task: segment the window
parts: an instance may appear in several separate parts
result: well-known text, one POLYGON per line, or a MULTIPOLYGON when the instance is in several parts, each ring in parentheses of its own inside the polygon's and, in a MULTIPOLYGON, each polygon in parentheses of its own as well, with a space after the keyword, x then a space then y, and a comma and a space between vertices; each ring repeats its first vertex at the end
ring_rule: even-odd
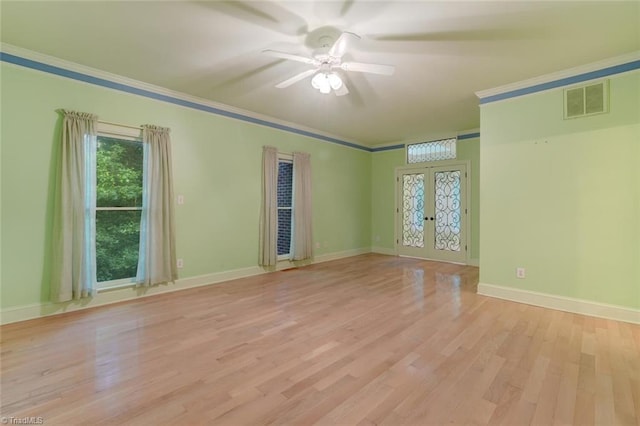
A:
POLYGON ((277 233, 277 251, 278 259, 287 259, 290 257, 292 221, 293 197, 293 162, 289 155, 279 154, 278 161, 277 201, 278 216, 277 233))
POLYGON ((273 146, 263 146, 263 160, 262 199, 260 214, 259 259, 259 266, 270 267, 276 266, 282 260, 296 261, 309 259, 313 256, 312 243, 311 165, 310 154, 302 152, 295 152, 291 154, 281 154, 273 146))
POLYGON ((96 158, 96 214, 95 218, 96 252, 96 272, 99 289, 132 282, 136 275, 138 265, 143 183, 143 145, 140 139, 119 135, 107 134, 100 132, 97 139, 96 158))
POLYGON ((407 163, 418 163, 451 159, 456 159, 456 147, 457 139, 455 138, 407 145, 407 163))
POLYGON ((173 194, 170 129, 153 125, 144 125, 140 127, 122 126, 100 122, 95 114, 64 110, 59 110, 64 115, 61 135, 60 166, 57 182, 59 186, 54 225, 54 268, 51 283, 51 299, 59 303, 93 296, 98 289, 134 285, 149 287, 157 284, 175 282, 178 278, 175 247, 175 227, 173 215, 173 194))

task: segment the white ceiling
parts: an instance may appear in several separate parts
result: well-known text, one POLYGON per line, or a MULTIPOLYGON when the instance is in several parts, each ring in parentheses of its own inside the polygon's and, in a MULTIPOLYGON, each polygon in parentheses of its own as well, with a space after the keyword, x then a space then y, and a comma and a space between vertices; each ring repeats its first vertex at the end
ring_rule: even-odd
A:
POLYGON ((368 146, 387 143, 419 140, 431 136, 479 127, 479 107, 474 92, 640 50, 640 2, 512 1, 487 2, 483 1, 366 1, 362 0, 277 2, 107 1, 1 1, 2 42, 292 123, 368 146), (345 79, 351 92, 348 96, 323 95, 312 88, 308 79, 282 90, 274 85, 308 68, 306 64, 273 58, 260 52, 267 48, 309 56, 326 27, 353 32, 363 37, 349 46, 349 60, 395 65, 397 71, 391 77, 351 72, 345 79))

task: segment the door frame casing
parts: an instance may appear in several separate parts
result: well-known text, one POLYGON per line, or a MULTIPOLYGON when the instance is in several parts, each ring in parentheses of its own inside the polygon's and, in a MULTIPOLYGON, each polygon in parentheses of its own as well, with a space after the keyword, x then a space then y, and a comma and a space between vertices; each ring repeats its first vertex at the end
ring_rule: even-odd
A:
MULTIPOLYGON (((396 181, 394 185, 394 198, 395 202, 394 223, 394 238, 396 242, 394 246, 394 252, 396 256, 407 257, 415 257, 413 256, 399 255, 399 231, 400 227, 399 220, 400 201, 399 182, 399 176, 403 171, 407 171, 419 169, 427 169, 434 167, 449 166, 465 166, 466 174, 464 178, 466 188, 464 196, 466 211, 464 215, 465 239, 465 258, 463 264, 468 265, 470 259, 471 235, 470 229, 471 221, 471 193, 470 176, 472 176, 471 169, 471 161, 467 160, 442 160, 423 163, 416 163, 399 166, 394 169, 394 178, 396 181)), ((445 260, 416 257, 417 258, 442 262, 461 264, 460 262, 453 262, 445 260)))

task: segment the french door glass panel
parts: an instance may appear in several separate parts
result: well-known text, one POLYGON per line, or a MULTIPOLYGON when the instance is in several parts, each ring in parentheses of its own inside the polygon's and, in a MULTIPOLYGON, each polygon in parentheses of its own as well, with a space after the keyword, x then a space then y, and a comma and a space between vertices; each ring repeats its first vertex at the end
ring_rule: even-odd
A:
POLYGON ((457 170, 434 172, 434 179, 435 183, 434 190, 435 205, 434 203, 435 214, 434 218, 435 222, 434 227, 434 246, 435 250, 461 251, 461 245, 461 172, 457 170))
POLYGON ((425 243, 424 226, 424 210, 425 202, 424 179, 425 175, 422 173, 408 174, 403 175, 403 191, 402 238, 404 246, 423 248, 425 243))

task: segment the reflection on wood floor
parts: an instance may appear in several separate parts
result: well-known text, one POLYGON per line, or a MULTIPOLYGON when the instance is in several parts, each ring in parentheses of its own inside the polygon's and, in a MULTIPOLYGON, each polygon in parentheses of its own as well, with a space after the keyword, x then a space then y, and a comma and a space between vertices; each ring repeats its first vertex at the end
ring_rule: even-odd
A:
POLYGON ((345 259, 57 316, 2 326, 2 416, 41 416, 46 424, 279 424, 530 424, 638 424, 640 420, 640 326, 535 307, 476 295, 478 268, 372 254, 345 259))

